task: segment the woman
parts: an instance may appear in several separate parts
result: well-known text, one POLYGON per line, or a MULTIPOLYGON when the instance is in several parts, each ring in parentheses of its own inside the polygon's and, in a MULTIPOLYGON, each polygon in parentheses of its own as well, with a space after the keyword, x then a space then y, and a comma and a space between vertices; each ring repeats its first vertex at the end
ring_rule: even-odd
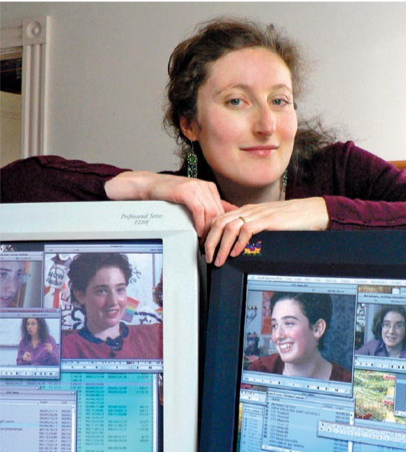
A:
POLYGON ((378 311, 374 315, 372 331, 375 337, 355 352, 358 354, 363 355, 397 358, 406 358, 406 309, 402 306, 385 305, 378 311))
POLYGON ((300 293, 288 293, 278 292, 272 299, 272 339, 279 353, 258 359, 250 366, 248 370, 292 376, 347 382, 352 382, 351 373, 341 365, 327 361, 322 355, 323 341, 330 324, 332 315, 332 305, 330 296, 326 294, 300 293))
POLYGON ((127 308, 127 287, 132 274, 131 266, 126 256, 119 253, 85 253, 76 255, 70 266, 69 273, 71 295, 74 302, 78 303, 85 315, 85 325, 82 329, 71 331, 65 331, 62 344, 62 357, 69 359, 162 359, 162 323, 147 325, 126 325, 122 320, 127 308))
POLYGON ((310 230, 353 228, 388 227, 388 222, 394 227, 406 227, 406 205, 375 204, 377 200, 406 200, 406 175, 356 148, 351 144, 330 146, 323 153, 311 152, 321 148, 329 141, 326 135, 318 135, 307 128, 298 130, 295 101, 300 92, 300 57, 295 47, 271 27, 263 31, 255 25, 221 19, 204 26, 194 36, 178 45, 169 62, 168 107, 166 119, 189 157, 189 174, 194 176, 192 147, 201 163, 197 169, 198 176, 215 182, 216 186, 196 184, 171 176, 125 173, 106 183, 106 192, 110 198, 166 199, 183 203, 192 210, 199 235, 206 239, 205 247, 208 262, 212 262, 216 248, 220 244, 215 263, 221 266, 230 252, 233 257, 240 253, 253 234, 265 230, 293 229, 310 230), (352 201, 343 197, 363 199, 367 202, 352 201), (221 203, 221 198, 232 204, 221 203))
POLYGON ((83 162, 70 162, 57 157, 41 157, 10 165, 2 173, 3 202, 125 199, 164 200, 185 205, 192 213, 198 234, 205 243, 206 260, 222 266, 229 254, 234 257, 240 254, 253 234, 266 230, 383 229, 406 229, 406 174, 384 161, 356 147, 352 142, 338 143, 328 134, 305 123, 298 125, 296 106, 301 90, 301 57, 297 47, 272 26, 265 27, 246 21, 220 18, 202 25, 192 37, 180 43, 175 49, 169 61, 168 105, 165 120, 182 149, 183 167, 176 173, 156 174, 142 171, 135 172, 104 165, 89 165, 83 162))
POLYGON ((41 318, 23 318, 21 326, 21 330, 22 338, 19 344, 17 359, 17 365, 59 365, 59 348, 54 338, 49 333, 48 326, 45 319, 41 318))

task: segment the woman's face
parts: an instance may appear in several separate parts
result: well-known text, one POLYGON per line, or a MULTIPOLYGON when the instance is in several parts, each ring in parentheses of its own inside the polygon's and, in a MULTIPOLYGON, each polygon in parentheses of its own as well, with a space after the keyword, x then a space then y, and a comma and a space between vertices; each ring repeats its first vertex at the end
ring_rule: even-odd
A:
POLYGON ((405 319, 400 313, 393 311, 389 311, 385 316, 383 320, 382 329, 382 339, 386 346, 389 349, 402 347, 402 343, 405 337, 405 319))
POLYGON ((314 355, 318 346, 318 339, 324 334, 324 329, 320 331, 310 325, 308 318, 304 315, 300 306, 295 300, 285 299, 277 302, 273 309, 272 318, 272 339, 282 359, 285 363, 298 364, 308 362, 314 355))
POLYGON ((38 336, 39 332, 39 326, 37 320, 34 318, 28 318, 27 321, 26 326, 28 334, 32 337, 34 337, 38 336))
MULTIPOLYGON (((256 47, 231 52, 209 65, 207 81, 198 89, 197 111, 197 119, 191 122, 188 138, 193 141, 198 140, 207 161, 221 186, 222 181, 255 188, 263 188, 278 181, 287 167, 292 153, 297 127, 297 117, 294 109, 291 74, 282 59, 267 49, 256 47)), ((188 124, 183 120, 182 125, 188 124)))
POLYGON ((0 307, 8 307, 13 301, 22 284, 24 274, 25 262, 0 262, 0 307))
POLYGON ((121 269, 116 267, 104 267, 99 270, 89 282, 85 292, 77 291, 74 294, 81 304, 85 305, 87 325, 92 332, 98 332, 106 330, 119 324, 125 312, 127 302, 126 281, 121 269))

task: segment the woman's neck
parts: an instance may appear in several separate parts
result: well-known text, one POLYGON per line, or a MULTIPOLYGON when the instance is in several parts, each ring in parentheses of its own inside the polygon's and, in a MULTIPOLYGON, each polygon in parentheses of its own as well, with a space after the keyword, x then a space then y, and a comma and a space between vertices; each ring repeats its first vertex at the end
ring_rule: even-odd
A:
POLYGON ((216 174, 216 179, 225 200, 239 207, 249 204, 256 204, 268 202, 282 201, 285 200, 285 192, 282 186, 282 181, 278 180, 273 184, 263 187, 246 187, 229 180, 224 179, 221 175, 216 174))
POLYGON ((37 346, 40 341, 39 335, 33 335, 35 336, 31 336, 31 342, 34 348, 37 346))
POLYGON ((299 364, 297 363, 285 363, 284 368, 283 375, 290 376, 296 376, 308 378, 314 378, 326 380, 329 380, 331 373, 332 368, 332 364, 328 361, 327 361, 319 352, 315 354, 313 359, 304 362, 299 364))

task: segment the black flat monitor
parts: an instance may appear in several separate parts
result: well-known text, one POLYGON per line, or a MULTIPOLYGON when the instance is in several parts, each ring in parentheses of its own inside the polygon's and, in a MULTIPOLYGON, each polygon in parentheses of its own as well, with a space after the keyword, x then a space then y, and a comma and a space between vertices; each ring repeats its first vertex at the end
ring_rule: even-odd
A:
POLYGON ((212 268, 203 395, 200 452, 393 452, 406 450, 406 231, 327 231, 323 232, 294 232, 262 233, 255 237, 239 258, 231 259, 221 268, 212 268))

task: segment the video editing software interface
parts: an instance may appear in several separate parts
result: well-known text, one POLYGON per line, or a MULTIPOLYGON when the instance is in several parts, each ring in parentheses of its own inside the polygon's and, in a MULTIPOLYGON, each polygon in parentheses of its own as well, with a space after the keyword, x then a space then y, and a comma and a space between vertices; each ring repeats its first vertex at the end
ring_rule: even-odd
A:
POLYGON ((393 452, 406 450, 406 280, 391 280, 248 275, 247 281, 238 426, 237 452, 393 452))
POLYGON ((33 451, 44 452, 161 452, 163 433, 163 343, 162 339, 163 317, 163 240, 127 240, 123 242, 36 242, 2 243, 0 257, 0 410, 0 449, 9 452, 33 451))

